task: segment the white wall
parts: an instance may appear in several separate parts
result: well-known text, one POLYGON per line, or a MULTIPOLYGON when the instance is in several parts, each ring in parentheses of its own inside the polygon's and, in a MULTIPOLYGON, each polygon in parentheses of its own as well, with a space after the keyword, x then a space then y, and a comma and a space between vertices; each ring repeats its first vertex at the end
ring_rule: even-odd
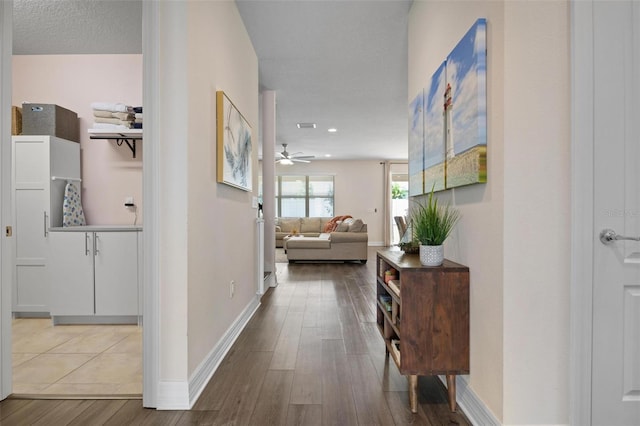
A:
POLYGON ((258 195, 257 178, 259 173, 257 164, 259 116, 258 60, 234 1, 218 2, 190 2, 188 8, 188 116, 185 121, 188 129, 187 175, 188 231, 188 321, 189 375, 198 366, 244 309, 256 295, 257 288, 256 277, 257 271, 255 223, 257 209, 252 208, 252 197, 258 195), (253 192, 247 192, 216 182, 216 90, 223 90, 249 123, 253 133, 253 192), (232 279, 235 283, 235 296, 229 299, 229 287, 232 279))
POLYGON ((504 283, 504 362, 504 421, 509 424, 568 424, 569 363, 570 195, 570 37, 569 3, 564 1, 507 2, 505 6, 505 89, 505 144, 504 283))
POLYGON ((382 245, 384 241, 384 169, 380 161, 334 161, 322 160, 303 164, 296 164, 288 166, 276 165, 276 175, 303 175, 318 174, 333 175, 335 188, 334 209, 335 215, 350 215, 356 218, 360 218, 367 224, 369 245, 382 245))
POLYGON ((160 237, 160 378, 165 395, 173 392, 183 396, 187 386, 215 350, 230 327, 256 298, 255 220, 257 211, 251 207, 252 196, 257 195, 257 136, 254 140, 254 193, 244 191, 216 182, 216 90, 224 90, 248 121, 257 135, 258 117, 258 64, 256 56, 234 2, 163 2, 159 5, 161 41, 159 112, 161 118, 158 144, 160 161, 159 179, 160 197, 159 227, 162 231, 160 237), (237 283, 234 298, 229 299, 229 283, 232 279, 237 283))
POLYGON ((413 98, 477 18, 487 17, 488 182, 441 193, 440 198, 453 200, 464 216, 445 246, 445 256, 471 267, 471 373, 468 379, 472 391, 503 424, 560 424, 568 422, 568 372, 569 192, 569 26, 568 5, 565 1, 545 2, 461 1, 451 2, 417 1, 413 4, 409 24, 409 98, 413 98))
POLYGON ((120 102, 133 106, 140 106, 142 98, 142 55, 15 55, 13 59, 13 105, 20 106, 25 102, 56 104, 78 113, 81 150, 82 196, 83 207, 87 223, 92 225, 115 224, 134 224, 135 214, 123 206, 125 197, 133 196, 138 209, 138 224, 142 223, 143 206, 142 193, 142 163, 144 142, 138 142, 136 148, 136 159, 132 158, 132 151, 125 145, 118 147, 113 140, 90 140, 87 130, 93 126, 93 114, 90 104, 97 101, 120 102))

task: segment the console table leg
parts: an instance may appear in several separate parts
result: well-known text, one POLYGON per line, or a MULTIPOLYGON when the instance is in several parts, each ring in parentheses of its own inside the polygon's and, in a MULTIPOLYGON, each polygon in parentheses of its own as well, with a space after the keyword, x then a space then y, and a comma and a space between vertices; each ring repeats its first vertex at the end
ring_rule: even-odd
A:
POLYGON ((456 375, 446 375, 447 381, 448 394, 449 404, 451 412, 456 412, 456 375))
POLYGON ((417 413, 417 393, 418 375, 408 375, 409 383, 409 397, 410 409, 412 413, 417 413))

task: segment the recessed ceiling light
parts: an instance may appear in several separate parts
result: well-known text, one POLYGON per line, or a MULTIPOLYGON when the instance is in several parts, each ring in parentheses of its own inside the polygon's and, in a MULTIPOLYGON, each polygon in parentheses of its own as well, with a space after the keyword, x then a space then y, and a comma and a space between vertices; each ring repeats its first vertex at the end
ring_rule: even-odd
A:
POLYGON ((327 131, 331 133, 337 132, 337 129, 335 128, 329 128, 327 131))
POLYGON ((331 157, 331 154, 325 154, 325 157, 331 157))
POLYGON ((314 129, 316 128, 316 124, 314 123, 297 123, 297 127, 300 129, 308 129, 312 128, 314 129))

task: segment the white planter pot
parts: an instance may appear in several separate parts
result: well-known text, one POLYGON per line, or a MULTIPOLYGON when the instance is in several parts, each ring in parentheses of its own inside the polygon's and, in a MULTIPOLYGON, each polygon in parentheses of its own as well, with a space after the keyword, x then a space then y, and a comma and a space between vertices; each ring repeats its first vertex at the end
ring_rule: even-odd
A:
POLYGON ((438 266, 442 265, 444 258, 444 245, 434 246, 420 245, 420 261, 422 265, 427 266, 438 266))

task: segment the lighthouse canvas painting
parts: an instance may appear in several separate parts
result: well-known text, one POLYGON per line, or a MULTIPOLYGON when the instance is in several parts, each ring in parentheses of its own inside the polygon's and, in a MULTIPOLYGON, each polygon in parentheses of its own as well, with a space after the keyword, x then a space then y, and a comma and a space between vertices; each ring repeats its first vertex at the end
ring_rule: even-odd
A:
POLYGON ((425 124, 424 155, 424 180, 425 192, 445 190, 445 133, 443 117, 443 108, 442 95, 446 88, 446 62, 443 62, 433 75, 428 85, 425 89, 425 97, 424 120, 425 124))
POLYGON ((477 20, 448 56, 446 62, 446 86, 442 92, 442 106, 446 159, 446 189, 476 183, 482 183, 487 181, 486 153, 487 149, 486 70, 486 19, 482 18, 477 20))
POLYGON ((409 106, 409 133, 408 137, 409 145, 409 192, 412 196, 424 194, 424 113, 423 109, 424 105, 423 98, 425 93, 421 89, 409 106))

